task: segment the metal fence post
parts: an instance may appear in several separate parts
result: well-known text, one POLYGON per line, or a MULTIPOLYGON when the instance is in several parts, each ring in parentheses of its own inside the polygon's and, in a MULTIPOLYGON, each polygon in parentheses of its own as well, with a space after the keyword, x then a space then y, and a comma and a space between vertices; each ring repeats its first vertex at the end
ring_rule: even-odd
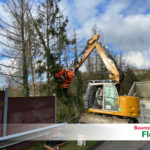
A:
POLYGON ((8 88, 6 88, 5 91, 4 106, 4 110, 3 123, 3 136, 6 136, 7 132, 7 117, 8 103, 8 88))
MULTIPOLYGON (((3 123, 3 136, 6 136, 7 134, 7 118, 8 104, 8 88, 6 88, 5 91, 4 104, 4 110, 3 123)), ((2 149, 5 150, 5 148, 2 149)))
POLYGON ((55 104, 55 108, 54 121, 56 125, 56 108, 57 110, 56 103, 56 94, 54 92, 54 98, 55 104))

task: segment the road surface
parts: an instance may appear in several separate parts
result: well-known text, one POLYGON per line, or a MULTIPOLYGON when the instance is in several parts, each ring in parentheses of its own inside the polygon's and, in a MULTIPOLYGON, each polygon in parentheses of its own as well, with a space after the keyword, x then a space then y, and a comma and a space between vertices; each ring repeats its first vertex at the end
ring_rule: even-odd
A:
POLYGON ((98 144, 97 145, 94 149, 93 147, 93 150, 150 150, 150 140, 149 142, 145 141, 107 141, 105 142, 101 142, 98 144))

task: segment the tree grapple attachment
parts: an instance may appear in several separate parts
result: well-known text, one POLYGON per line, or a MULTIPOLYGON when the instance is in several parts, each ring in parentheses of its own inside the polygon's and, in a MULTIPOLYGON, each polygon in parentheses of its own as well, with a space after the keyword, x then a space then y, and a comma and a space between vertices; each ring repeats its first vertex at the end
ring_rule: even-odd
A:
POLYGON ((63 68, 63 69, 59 71, 61 72, 56 73, 55 76, 58 77, 62 78, 63 82, 61 85, 62 88, 68 88, 68 86, 72 83, 74 76, 74 72, 70 70, 67 70, 63 68))

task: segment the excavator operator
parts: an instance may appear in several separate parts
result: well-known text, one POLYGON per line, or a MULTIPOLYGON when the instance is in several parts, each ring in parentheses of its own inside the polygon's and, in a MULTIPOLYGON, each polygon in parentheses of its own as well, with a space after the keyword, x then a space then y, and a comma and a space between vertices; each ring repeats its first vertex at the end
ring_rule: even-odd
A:
POLYGON ((98 91, 97 89, 95 98, 94 107, 98 109, 102 109, 103 95, 103 88, 98 88, 98 91))

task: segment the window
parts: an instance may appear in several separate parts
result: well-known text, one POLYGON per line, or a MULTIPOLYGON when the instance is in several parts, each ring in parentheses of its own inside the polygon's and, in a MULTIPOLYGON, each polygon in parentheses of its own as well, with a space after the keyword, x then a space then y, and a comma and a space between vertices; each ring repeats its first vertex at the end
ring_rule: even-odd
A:
POLYGON ((118 111, 118 107, 119 103, 118 93, 115 86, 113 85, 108 85, 110 84, 104 86, 104 109, 109 110, 111 110, 118 111))

